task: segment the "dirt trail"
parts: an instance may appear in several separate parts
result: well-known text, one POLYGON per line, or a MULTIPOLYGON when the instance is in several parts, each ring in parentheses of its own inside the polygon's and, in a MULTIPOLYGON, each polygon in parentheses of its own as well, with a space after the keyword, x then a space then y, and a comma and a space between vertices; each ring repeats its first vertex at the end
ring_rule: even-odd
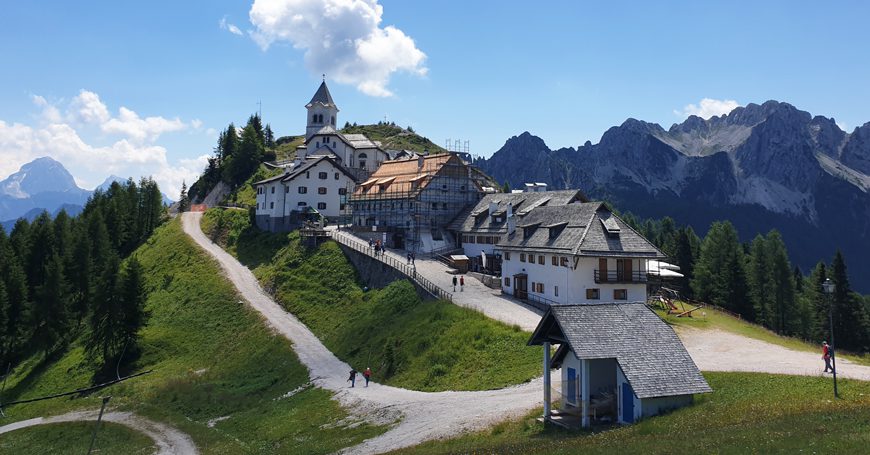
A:
MULTIPOLYGON (((695 362, 702 371, 730 371, 759 372, 811 376, 823 375, 824 363, 821 357, 821 352, 817 353, 798 351, 763 341, 716 329, 706 330, 678 327, 676 331, 695 362)), ((837 357, 838 377, 857 379, 870 381, 870 367, 856 364, 848 360, 837 357)))
MULTIPOLYGON (((261 313, 271 327, 291 341, 300 360, 308 369, 313 383, 317 386, 334 392, 336 398, 353 414, 366 420, 381 423, 391 423, 401 419, 390 430, 357 446, 345 449, 346 454, 381 453, 418 444, 424 441, 449 437, 467 431, 485 428, 501 421, 521 416, 542 403, 542 379, 537 379, 528 383, 500 390, 476 392, 451 392, 426 393, 372 383, 368 388, 362 387, 349 388, 346 379, 350 366, 331 353, 306 326, 276 303, 262 289, 251 271, 207 238, 200 229, 201 213, 185 213, 182 217, 184 231, 219 263, 227 276, 253 308, 261 313)), ((558 386, 558 374, 554 374, 554 386, 558 386)))
MULTIPOLYGON (((145 434, 152 439, 157 447, 157 455, 188 455, 197 454, 198 450, 190 437, 184 433, 168 425, 146 419, 129 412, 118 412, 114 411, 103 414, 103 420, 123 425, 145 434)), ((92 421, 97 419, 99 411, 79 411, 46 418, 36 418, 17 422, 0 427, 0 434, 37 425, 79 421, 92 421)))

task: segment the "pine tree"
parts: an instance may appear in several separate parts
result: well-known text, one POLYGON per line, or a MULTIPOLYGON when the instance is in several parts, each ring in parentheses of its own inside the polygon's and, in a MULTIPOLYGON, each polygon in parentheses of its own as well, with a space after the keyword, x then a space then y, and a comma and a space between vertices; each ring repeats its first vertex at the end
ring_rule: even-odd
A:
POLYGON ((269 148, 275 148, 275 141, 274 134, 269 124, 267 124, 264 130, 264 134, 265 146, 269 148))
POLYGON ((697 298, 704 301, 718 305, 736 312, 747 318, 752 318, 752 306, 748 297, 746 279, 743 250, 738 238, 736 231, 729 221, 713 223, 701 246, 701 251, 695 273, 695 277, 691 284, 697 298))
POLYGON ((144 282, 143 272, 140 264, 136 258, 132 257, 125 263, 121 281, 121 296, 123 320, 123 328, 122 337, 125 345, 128 345, 128 349, 133 348, 138 337, 138 333, 145 321, 146 317, 144 308, 147 297, 144 282))
POLYGON ((122 311, 121 293, 119 286, 119 271, 120 263, 117 256, 112 255, 109 259, 100 278, 91 312, 90 322, 91 334, 87 344, 87 352, 92 359, 100 358, 105 365, 117 357, 123 347, 124 322, 122 311))
POLYGON ((693 297, 693 292, 690 283, 694 276, 694 272, 696 257, 693 251, 691 236, 695 233, 689 229, 684 228, 678 230, 675 245, 675 251, 673 256, 680 268, 680 273, 684 276, 676 281, 684 294, 688 297, 693 297))
POLYGON ((833 297, 834 327, 837 346, 850 350, 861 352, 868 351, 868 332, 870 332, 870 323, 861 298, 852 291, 847 274, 847 268, 842 254, 838 249, 831 265, 831 278, 836 287, 833 297))
POLYGON ((91 253, 91 245, 88 239, 87 226, 81 225, 74 236, 74 244, 72 256, 76 267, 69 269, 70 291, 70 307, 71 317, 75 320, 77 328, 81 323, 91 305, 94 292, 94 283, 96 276, 95 268, 91 253))
POLYGON ((772 305, 775 319, 773 327, 776 332, 787 335, 793 335, 798 333, 799 313, 797 306, 794 278, 785 245, 778 231, 772 229, 766 237, 766 244, 773 296, 772 305))
POLYGON ((811 337, 816 340, 824 340, 829 338, 828 317, 829 302, 823 291, 822 285, 828 277, 828 271, 824 262, 820 261, 813 269, 810 275, 807 279, 803 295, 813 314, 812 321, 812 333, 811 337))
POLYGON ((759 234, 753 240, 750 247, 750 253, 747 259, 747 278, 750 297, 753 305, 754 321, 769 328, 774 328, 773 286, 766 239, 759 234))
POLYGON ((45 263, 45 281, 37 287, 36 296, 34 303, 34 319, 36 323, 33 336, 34 344, 42 348, 46 355, 50 354, 60 344, 66 340, 69 324, 69 316, 66 301, 66 291, 67 287, 63 272, 63 264, 58 254, 54 253, 45 263))
POLYGON ((183 181, 179 197, 179 201, 178 212, 185 212, 189 210, 190 206, 190 202, 188 196, 186 183, 187 182, 183 181))

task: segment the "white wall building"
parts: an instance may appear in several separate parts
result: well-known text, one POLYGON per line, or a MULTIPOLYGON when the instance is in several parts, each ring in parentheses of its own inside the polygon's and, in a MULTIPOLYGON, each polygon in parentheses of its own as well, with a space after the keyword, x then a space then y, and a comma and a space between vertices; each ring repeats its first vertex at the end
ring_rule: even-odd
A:
POLYGON ((638 420, 691 404, 694 394, 712 391, 674 331, 643 303, 639 302, 561 305, 549 307, 530 340, 529 345, 544 345, 544 418, 551 422, 569 427, 572 422, 588 428, 594 419, 604 422, 634 423, 638 420), (551 370, 561 368, 561 407, 558 412, 551 412, 550 379, 551 370), (554 356, 550 358, 550 344, 560 345, 554 356))
POLYGON ((647 261, 665 258, 664 254, 648 241, 612 213, 602 202, 589 202, 555 206, 537 206, 516 221, 516 227, 509 223, 508 233, 493 248, 501 256, 502 291, 544 307, 551 304, 646 301, 647 261))

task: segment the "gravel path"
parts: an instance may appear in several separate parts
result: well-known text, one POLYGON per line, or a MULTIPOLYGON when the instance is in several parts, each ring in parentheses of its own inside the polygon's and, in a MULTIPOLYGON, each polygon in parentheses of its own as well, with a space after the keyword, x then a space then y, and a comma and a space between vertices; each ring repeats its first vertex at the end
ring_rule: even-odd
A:
MULTIPOLYGON (((108 412, 103 414, 103 420, 124 425, 145 434, 152 439, 157 447, 157 455, 188 455, 197 454, 198 450, 190 437, 176 429, 165 424, 152 421, 128 412, 108 412)), ((36 418, 17 422, 0 427, 0 434, 37 425, 79 421, 93 421, 97 419, 99 412, 95 411, 79 411, 46 418, 36 418)))
MULTIPOLYGON (((381 453, 418 444, 428 440, 446 438, 463 432, 486 428, 498 422, 521 416, 542 403, 542 382, 540 378, 524 384, 500 390, 476 392, 449 392, 425 393, 372 383, 368 388, 360 387, 350 388, 346 380, 351 367, 331 353, 306 326, 276 303, 262 289, 251 271, 204 235, 199 226, 201 213, 185 213, 182 217, 184 231, 219 263, 227 276, 253 308, 261 313, 271 327, 291 341, 300 360, 309 370, 309 375, 316 386, 332 391, 341 404, 357 417, 382 424, 389 424, 398 421, 390 430, 357 446, 345 449, 346 454, 381 453)), ((553 373, 553 386, 558 387, 558 374, 553 373)))
MULTIPOLYGON (((679 336, 695 362, 702 371, 733 371, 758 372, 811 376, 824 375, 824 362, 821 358, 821 352, 817 353, 798 351, 763 341, 716 329, 704 330, 680 327, 676 329, 679 336)), ((843 377, 870 381, 870 367, 856 364, 846 359, 837 358, 838 377, 843 377)))

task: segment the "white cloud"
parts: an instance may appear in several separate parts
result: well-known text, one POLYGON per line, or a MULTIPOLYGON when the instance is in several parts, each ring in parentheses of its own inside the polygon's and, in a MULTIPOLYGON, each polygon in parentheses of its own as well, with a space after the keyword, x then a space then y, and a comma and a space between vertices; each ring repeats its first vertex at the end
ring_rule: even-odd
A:
POLYGON ((41 123, 35 126, 18 123, 10 123, 0 120, 0 180, 36 158, 48 155, 61 162, 75 177, 77 182, 87 188, 91 188, 110 175, 131 176, 137 179, 143 176, 152 176, 160 186, 162 191, 171 197, 176 197, 184 180, 190 185, 202 171, 207 163, 208 154, 192 159, 182 159, 173 164, 169 162, 167 148, 149 142, 157 139, 161 133, 187 128, 186 124, 178 119, 168 120, 162 117, 140 117, 132 110, 121 107, 117 118, 112 118, 96 93, 84 90, 69 103, 66 116, 61 116, 57 107, 39 95, 32 96, 33 103, 42 110, 41 123), (97 126, 106 134, 118 134, 120 138, 110 139, 105 144, 95 145, 84 140, 75 126, 97 126), (53 108, 58 114, 49 122, 46 114, 53 108))
POLYGON ((178 118, 172 119, 168 119, 161 117, 152 117, 140 118, 137 113, 125 107, 120 107, 118 117, 109 119, 101 125, 101 129, 107 133, 121 134, 137 141, 155 141, 162 133, 184 130, 188 126, 178 118))
POLYGON ((675 115, 683 117, 687 117, 691 115, 695 115, 705 119, 729 113, 734 109, 741 105, 734 100, 719 100, 708 98, 703 98, 698 105, 692 104, 687 105, 680 111, 674 110, 675 115))
POLYGON ((380 27, 384 8, 375 0, 255 0, 249 13, 250 20, 256 29, 250 35, 265 51, 275 42, 289 42, 296 48, 305 50, 305 62, 308 69, 316 74, 325 73, 332 79, 340 83, 353 85, 363 93, 373 96, 385 97, 394 94, 386 87, 393 73, 403 71, 423 76, 428 72, 424 64, 426 55, 417 48, 412 38, 394 26, 380 27))
POLYGON ((219 21, 219 25, 222 30, 226 30, 235 35, 242 36, 243 32, 235 25, 228 22, 226 15, 219 21))
POLYGON ((193 119, 192 121, 191 119, 190 125, 195 129, 199 129, 202 127, 203 123, 200 119, 193 119))

